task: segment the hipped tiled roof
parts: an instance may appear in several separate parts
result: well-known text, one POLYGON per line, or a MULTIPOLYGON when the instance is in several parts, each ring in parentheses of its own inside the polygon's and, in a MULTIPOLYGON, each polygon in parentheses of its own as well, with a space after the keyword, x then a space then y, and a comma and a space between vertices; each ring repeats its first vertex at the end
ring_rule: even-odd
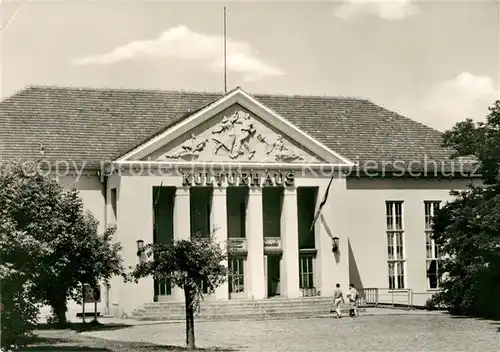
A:
MULTIPOLYGON (((97 165, 103 161, 116 159, 151 136, 186 117, 202 107, 222 97, 222 93, 205 93, 182 91, 166 91, 47 87, 34 86, 21 91, 0 103, 0 159, 38 159, 40 155, 40 145, 43 145, 45 159, 50 161, 65 160, 78 164, 97 165)), ((253 94, 254 98, 333 150, 354 162, 378 164, 399 162, 399 164, 426 160, 435 164, 443 165, 450 162, 449 157, 452 151, 442 148, 442 134, 436 130, 363 99, 330 97, 273 95, 253 94)))

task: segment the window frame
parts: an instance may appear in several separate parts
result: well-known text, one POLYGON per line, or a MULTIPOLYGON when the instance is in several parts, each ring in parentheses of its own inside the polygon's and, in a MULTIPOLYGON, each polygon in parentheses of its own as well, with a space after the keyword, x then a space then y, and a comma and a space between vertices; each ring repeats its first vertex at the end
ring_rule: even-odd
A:
POLYGON ((315 288, 315 283, 314 281, 315 277, 314 273, 315 265, 315 258, 314 254, 299 254, 299 289, 310 289, 315 288), (303 284, 306 283, 306 285, 303 284))
POLYGON ((436 213, 436 210, 439 210, 441 206, 441 201, 434 200, 432 201, 424 201, 424 216, 425 238, 425 245, 426 251, 425 255, 426 271, 426 282, 427 290, 439 290, 441 285, 442 278, 442 274, 440 274, 440 263, 442 259, 439 248, 435 241, 432 237, 433 233, 432 226, 432 220, 436 213), (435 275, 429 275, 429 270, 433 262, 435 262, 435 275), (435 287, 432 287, 431 283, 430 276, 435 276, 435 287))
POLYGON ((386 237, 387 259, 387 264, 389 287, 390 290, 406 290, 406 256, 405 243, 404 228, 403 201, 386 201, 386 237))

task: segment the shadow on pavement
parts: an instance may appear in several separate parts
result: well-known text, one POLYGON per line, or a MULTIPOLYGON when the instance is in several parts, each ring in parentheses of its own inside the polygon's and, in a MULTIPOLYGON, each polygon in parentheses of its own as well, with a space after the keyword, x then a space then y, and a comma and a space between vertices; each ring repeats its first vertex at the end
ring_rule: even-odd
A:
MULTIPOLYGON (((35 351, 74 352, 84 352, 88 351, 101 352, 130 352, 141 351, 145 352, 164 351, 184 351, 189 350, 183 346, 159 345, 142 342, 129 342, 108 340, 80 335, 73 330, 58 330, 52 329, 49 337, 37 337, 30 343, 28 347, 24 347, 16 351, 35 352, 35 351)), ((211 351, 228 352, 239 351, 235 349, 219 348, 198 348, 197 351, 211 351)))
POLYGON ((53 346, 47 345, 49 346, 41 346, 29 347, 24 349, 18 350, 21 351, 32 352, 41 351, 39 352, 45 351, 64 352, 62 351, 73 352, 82 352, 86 351, 103 352, 110 352, 114 351, 106 348, 81 347, 75 346, 53 346))
POLYGON ((65 327, 61 327, 51 324, 41 324, 37 326, 36 330, 70 330, 78 332, 96 331, 115 330, 131 327, 132 325, 127 324, 109 323, 105 324, 99 323, 83 323, 68 323, 65 327))
POLYGON ((449 316, 453 319, 469 319, 474 320, 489 321, 491 325, 495 326, 497 328, 497 332, 500 332, 500 317, 483 317, 465 316, 455 315, 449 314, 449 316))

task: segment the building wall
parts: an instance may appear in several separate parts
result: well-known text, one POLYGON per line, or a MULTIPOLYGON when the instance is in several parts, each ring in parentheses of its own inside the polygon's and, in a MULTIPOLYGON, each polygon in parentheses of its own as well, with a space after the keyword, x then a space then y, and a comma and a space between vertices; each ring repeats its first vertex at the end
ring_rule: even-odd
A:
MULTIPOLYGON (((88 175, 74 176, 67 175, 59 177, 59 183, 66 189, 73 187, 77 188, 84 205, 84 209, 90 211, 96 218, 99 222, 99 231, 103 232, 105 228, 106 222, 105 202, 103 192, 103 184, 98 176, 86 176, 88 175)), ((73 301, 69 301, 68 304, 67 319, 70 321, 76 319, 76 314, 82 312, 82 306, 73 301)), ((106 291, 103 285, 101 286, 101 301, 98 305, 98 311, 103 315, 105 311, 106 291)), ((50 307, 44 306, 41 310, 41 318, 44 319, 50 315, 50 307)), ((85 312, 94 312, 94 304, 87 303, 85 306, 85 312)))
MULTIPOLYGON (((350 279, 356 286, 364 288, 379 288, 381 293, 380 299, 391 303, 393 298, 388 289, 389 285, 388 280, 386 222, 386 201, 403 201, 404 250, 406 259, 405 281, 405 287, 411 289, 413 294, 413 304, 421 306, 436 290, 428 289, 426 274, 426 253, 424 207, 424 201, 442 201, 442 204, 453 199, 450 195, 450 189, 464 189, 470 181, 463 179, 435 179, 427 180, 407 178, 382 180, 350 178, 346 181, 347 189, 347 194, 345 206, 349 210, 346 216, 350 222, 348 231, 350 258, 350 279)), ((395 294, 395 300, 403 303, 408 301, 408 293, 403 291, 395 294)))
MULTIPOLYGON (((318 251, 314 264, 316 288, 320 290, 322 296, 331 296, 335 282, 346 288, 351 281, 360 288, 379 288, 385 295, 381 300, 389 301, 388 283, 386 224, 385 201, 403 201, 404 242, 406 263, 405 278, 405 287, 412 289, 413 305, 422 305, 435 291, 427 289, 424 214, 424 201, 448 201, 453 199, 449 194, 451 189, 464 189, 469 180, 440 180, 394 179, 376 180, 352 178, 335 178, 332 183, 328 199, 316 224, 316 247, 318 251), (339 237, 340 247, 336 255, 331 250, 333 236, 339 237)), ((84 202, 85 208, 93 213, 100 222, 100 231, 104 230, 106 223, 118 225, 116 240, 122 243, 125 268, 137 264, 136 242, 139 238, 150 244, 153 240, 152 217, 153 187, 162 185, 180 187, 183 179, 179 176, 136 176, 123 174, 109 177, 107 184, 107 204, 102 191, 102 184, 97 176, 92 177, 82 176, 78 179, 69 176, 60 178, 60 183, 65 187, 76 186, 84 202), (117 207, 115 215, 111 202, 111 191, 116 188, 117 207)), ((153 300, 153 278, 142 279, 137 283, 123 283, 122 278, 114 278, 111 283, 108 306, 111 313, 117 315, 131 312, 145 303, 153 300)), ((329 181, 329 176, 320 177, 309 173, 296 173, 295 187, 318 187, 318 206, 324 194, 329 181)), ((74 302, 68 302, 68 319, 74 320, 81 307, 74 302)), ((102 287, 102 301, 97 307, 102 314, 106 309, 106 289, 102 287)), ((407 302, 407 292, 398 292, 396 301, 407 302)), ((93 311, 93 304, 86 304, 85 311, 93 311)), ((42 310, 42 317, 51 311, 47 307, 42 310)))

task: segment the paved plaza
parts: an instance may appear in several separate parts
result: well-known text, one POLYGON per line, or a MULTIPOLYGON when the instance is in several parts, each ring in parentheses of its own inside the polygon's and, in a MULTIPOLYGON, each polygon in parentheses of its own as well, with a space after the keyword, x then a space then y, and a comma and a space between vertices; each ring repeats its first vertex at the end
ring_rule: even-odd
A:
MULTIPOLYGON (((408 351, 500 351, 500 322, 465 318, 455 318, 443 313, 429 313, 421 312, 414 314, 385 314, 365 315, 358 318, 344 318, 340 320, 326 317, 310 319, 269 320, 265 321, 197 322, 195 326, 197 347, 202 347, 241 351, 408 351)), ((180 322, 169 323, 163 322, 136 322, 136 325, 120 329, 86 332, 85 335, 97 338, 124 341, 183 346, 185 342, 185 324, 180 322)))

